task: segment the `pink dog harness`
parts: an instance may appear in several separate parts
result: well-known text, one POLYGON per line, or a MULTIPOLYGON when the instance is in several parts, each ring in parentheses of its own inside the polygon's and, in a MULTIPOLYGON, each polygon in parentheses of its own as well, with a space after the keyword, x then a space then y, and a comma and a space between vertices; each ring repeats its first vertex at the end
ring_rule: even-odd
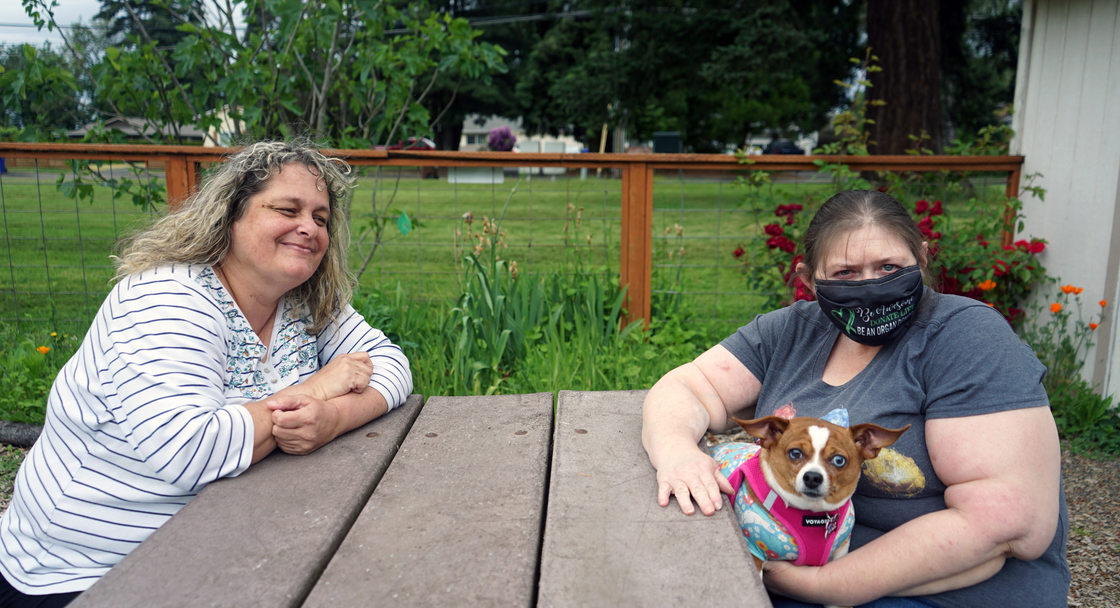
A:
POLYGON ((731 500, 751 553, 762 560, 777 560, 792 561, 797 565, 824 565, 834 551, 848 539, 854 523, 854 512, 849 499, 837 510, 826 512, 816 512, 790 507, 768 484, 762 472, 757 445, 736 443, 717 446, 714 455, 735 491, 731 500))

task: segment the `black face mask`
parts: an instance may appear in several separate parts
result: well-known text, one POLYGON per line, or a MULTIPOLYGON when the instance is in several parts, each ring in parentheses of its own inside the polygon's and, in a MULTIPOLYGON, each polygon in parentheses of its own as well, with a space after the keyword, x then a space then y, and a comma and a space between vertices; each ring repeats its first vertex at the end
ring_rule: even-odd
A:
POLYGON ((915 311, 924 288, 919 266, 913 265, 879 278, 859 281, 835 280, 818 280, 815 284, 817 301, 827 317, 847 337, 862 344, 875 346, 885 344, 903 333, 915 311))

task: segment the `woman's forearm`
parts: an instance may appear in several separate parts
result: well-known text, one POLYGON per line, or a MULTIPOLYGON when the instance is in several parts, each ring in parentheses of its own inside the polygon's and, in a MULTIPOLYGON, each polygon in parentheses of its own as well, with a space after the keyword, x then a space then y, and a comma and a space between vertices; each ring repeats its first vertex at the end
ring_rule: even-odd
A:
POLYGON ((837 604, 858 605, 886 596, 924 594, 971 586, 996 574, 1008 554, 1008 545, 990 532, 995 523, 983 523, 955 509, 946 509, 924 515, 908 522, 838 560, 821 567, 787 567, 785 563, 769 565, 764 579, 768 587, 803 601, 837 604))
POLYGON ((252 464, 256 463, 272 452, 277 446, 273 433, 272 412, 262 401, 246 403, 241 406, 250 412, 253 424, 253 445, 252 464))
POLYGON ((895 594, 901 596, 917 596, 930 595, 971 586, 987 580, 1000 571, 1006 562, 1006 558, 1001 556, 988 561, 958 574, 903 590, 895 594))
POLYGON ((352 392, 328 400, 328 402, 338 407, 339 413, 339 431, 336 436, 357 428, 382 415, 388 411, 388 405, 384 395, 370 386, 360 393, 352 392))

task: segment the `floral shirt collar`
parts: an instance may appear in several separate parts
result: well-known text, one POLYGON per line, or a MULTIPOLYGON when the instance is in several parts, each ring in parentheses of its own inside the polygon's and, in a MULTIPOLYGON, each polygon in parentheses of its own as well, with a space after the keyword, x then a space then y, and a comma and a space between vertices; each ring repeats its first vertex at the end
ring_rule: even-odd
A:
POLYGON ((211 267, 205 267, 197 276, 197 281, 217 304, 227 326, 226 343, 227 347, 226 390, 228 395, 256 399, 267 397, 280 389, 298 382, 301 372, 317 367, 317 351, 315 339, 306 331, 311 319, 304 305, 299 305, 286 296, 280 301, 267 354, 264 344, 252 329, 247 319, 220 281, 211 267))

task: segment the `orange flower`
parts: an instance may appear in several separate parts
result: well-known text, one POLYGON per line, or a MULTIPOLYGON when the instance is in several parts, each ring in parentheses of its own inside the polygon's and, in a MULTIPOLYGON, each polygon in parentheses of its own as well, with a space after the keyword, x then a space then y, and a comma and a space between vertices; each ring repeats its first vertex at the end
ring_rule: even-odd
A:
POLYGON ((1061 303, 1053 303, 1050 307, 1050 311, 1055 314, 1060 312, 1063 308, 1061 303))
POLYGON ((46 346, 38 346, 36 350, 40 353, 45 355, 46 354, 50 351, 50 348, 46 346))
POLYGON ((1060 287, 1062 293, 1067 294, 1073 293, 1078 289, 1072 285, 1065 285, 1060 287))
POLYGON ((1089 324, 1089 328, 1092 330, 1094 330, 1098 328, 1099 324, 1094 322, 1092 322, 1089 324))
POLYGON ((1107 300, 1103 300, 1103 299, 1099 301, 1099 305, 1103 308, 1106 307, 1107 303, 1107 300))
POLYGON ((990 279, 988 279, 978 284, 978 288, 984 291, 989 291, 997 286, 996 282, 990 279))

